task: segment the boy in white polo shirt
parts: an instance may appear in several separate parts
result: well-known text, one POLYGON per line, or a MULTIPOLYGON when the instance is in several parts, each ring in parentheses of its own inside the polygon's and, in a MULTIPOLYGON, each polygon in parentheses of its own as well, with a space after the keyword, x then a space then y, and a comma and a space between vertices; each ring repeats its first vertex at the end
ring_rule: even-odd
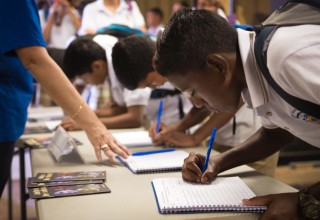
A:
MULTIPOLYGON (((265 80, 257 68, 253 51, 253 44, 255 37, 255 33, 241 30, 236 31, 229 23, 219 16, 201 10, 195 11, 185 9, 176 13, 171 19, 158 43, 155 58, 155 69, 164 76, 180 90, 188 93, 198 107, 205 106, 215 112, 236 112, 241 95, 249 108, 253 108, 260 117, 263 126, 250 138, 238 146, 220 155, 210 159, 207 170, 202 174, 201 170, 205 157, 199 154, 192 153, 185 161, 182 173, 184 180, 203 183, 213 181, 218 173, 239 165, 255 161, 270 155, 278 150, 284 145, 291 142, 294 136, 320 148, 320 120, 298 110, 290 105, 276 93, 265 80)), ((278 28, 271 39, 267 53, 268 57, 267 63, 270 73, 280 86, 293 95, 316 104, 320 105, 320 94, 318 90, 320 86, 319 64, 320 56, 320 25, 299 25, 278 28)), ((243 203, 247 205, 268 205, 267 210, 262 214, 262 219, 305 219, 310 216, 314 219, 320 219, 320 181, 304 190, 297 193, 274 194, 252 198, 244 198, 243 203)))
MULTIPOLYGON (((161 132, 155 133, 155 123, 157 119, 157 108, 159 100, 150 98, 147 108, 147 115, 151 118, 154 123, 149 129, 150 135, 156 145, 165 145, 168 147, 193 147, 198 146, 209 137, 213 126, 218 129, 215 143, 219 145, 219 150, 215 145, 215 149, 221 152, 236 146, 256 132, 262 126, 253 110, 247 109, 241 101, 239 109, 236 113, 227 113, 211 114, 206 107, 199 109, 195 107, 192 108, 186 95, 179 93, 175 95, 163 97, 164 102, 163 112, 161 122, 161 132), (178 98, 182 99, 184 106, 188 103, 188 109, 184 108, 187 114, 183 117, 179 118, 178 109, 178 98), (195 132, 185 132, 195 125, 199 125, 191 130, 195 132)), ((152 64, 152 59, 156 49, 156 43, 149 38, 134 35, 118 41, 113 48, 112 57, 114 69, 119 80, 125 87, 130 89, 150 87, 154 89, 152 93, 159 90, 163 92, 163 88, 171 89, 172 93, 177 90, 167 81, 167 79, 156 72, 152 64)), ((266 175, 273 176, 277 164, 279 152, 249 165, 266 175)))
MULTIPOLYGON (((114 73, 111 55, 112 48, 118 39, 110 35, 104 34, 102 35, 80 37, 73 41, 69 46, 65 52, 64 61, 64 67, 65 71, 70 78, 78 77, 82 79, 87 83, 96 85, 105 83, 109 84, 110 91, 113 102, 109 107, 96 113, 103 123, 110 128, 132 128, 144 126, 144 120, 145 106, 147 105, 150 95, 150 89, 137 89, 131 91, 125 88, 118 80, 114 73)), ((72 120, 67 119, 61 124, 67 129, 72 130, 77 129, 77 127, 72 120)))
POLYGON ((112 55, 112 61, 116 76, 125 88, 132 90, 149 87, 153 89, 150 98, 146 107, 146 114, 151 122, 154 123, 157 121, 158 107, 161 99, 163 102, 163 108, 161 122, 172 125, 181 119, 192 108, 192 104, 188 98, 175 88, 164 78, 155 72, 152 63, 152 58, 155 52, 156 46, 154 41, 147 36, 132 35, 119 41, 113 48, 112 55))

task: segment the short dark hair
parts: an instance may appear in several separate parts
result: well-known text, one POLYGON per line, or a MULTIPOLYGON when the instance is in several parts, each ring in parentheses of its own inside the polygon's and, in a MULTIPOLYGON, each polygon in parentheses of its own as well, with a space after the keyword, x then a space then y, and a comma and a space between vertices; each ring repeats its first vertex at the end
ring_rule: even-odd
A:
POLYGON ((189 8, 183 8, 174 14, 170 20, 162 35, 157 42, 157 51, 155 57, 155 68, 161 75, 166 76, 173 74, 177 74, 184 75, 191 71, 201 70, 204 68, 207 55, 211 53, 230 52, 235 52, 237 47, 237 33, 234 27, 229 24, 226 20, 219 15, 202 10, 193 10, 189 8))
POLYGON ((186 1, 179 1, 178 3, 184 7, 189 7, 189 3, 186 1))
POLYGON ((69 79, 70 79, 88 72, 92 72, 91 66, 94 61, 99 60, 106 60, 106 53, 104 49, 100 45, 93 41, 93 36, 81 36, 74 40, 68 47, 65 52, 63 63, 63 68, 67 75, 69 79))
POLYGON ((156 43, 147 36, 142 36, 132 35, 117 42, 113 48, 112 53, 112 57, 113 67, 116 75, 118 79, 126 88, 131 90, 136 89, 141 81, 145 80, 149 72, 154 71, 152 60, 156 50, 156 43))
POLYGON ((164 16, 162 9, 158 7, 153 7, 149 9, 148 8, 148 12, 150 12, 154 13, 154 14, 159 16, 161 19, 162 20, 164 16))
POLYGON ((65 51, 65 49, 56 48, 48 47, 47 50, 48 53, 51 58, 58 64, 61 69, 63 69, 63 63, 65 51))

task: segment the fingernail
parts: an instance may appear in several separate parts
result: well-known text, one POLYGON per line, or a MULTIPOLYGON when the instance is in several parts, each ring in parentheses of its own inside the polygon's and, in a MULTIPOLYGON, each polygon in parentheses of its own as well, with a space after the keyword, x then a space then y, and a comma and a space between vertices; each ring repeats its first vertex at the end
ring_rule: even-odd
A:
POLYGON ((207 177, 203 177, 202 180, 203 183, 205 183, 209 180, 208 179, 207 177))

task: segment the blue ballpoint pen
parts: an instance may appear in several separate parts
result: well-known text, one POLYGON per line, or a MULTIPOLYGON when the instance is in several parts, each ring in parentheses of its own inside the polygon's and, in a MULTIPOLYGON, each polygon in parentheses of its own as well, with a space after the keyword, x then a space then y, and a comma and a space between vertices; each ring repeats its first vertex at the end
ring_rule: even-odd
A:
POLYGON ((161 118, 163 105, 163 101, 161 99, 160 101, 158 110, 158 114, 156 128, 156 133, 159 133, 160 129, 161 118))
POLYGON ((202 169, 202 173, 204 173, 206 171, 208 164, 210 156, 212 150, 213 144, 215 138, 216 132, 217 129, 215 128, 213 128, 210 139, 208 146, 207 152, 203 168, 202 169))
POLYGON ((139 152, 135 152, 130 155, 134 156, 142 156, 151 154, 164 153, 174 151, 176 150, 173 148, 166 148, 168 149, 164 149, 149 151, 139 152))

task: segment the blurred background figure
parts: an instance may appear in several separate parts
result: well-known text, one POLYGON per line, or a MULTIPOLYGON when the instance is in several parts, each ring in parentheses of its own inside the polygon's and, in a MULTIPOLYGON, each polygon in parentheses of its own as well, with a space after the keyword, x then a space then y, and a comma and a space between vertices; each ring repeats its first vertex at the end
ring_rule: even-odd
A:
POLYGON ((71 0, 56 0, 50 9, 50 10, 46 25, 43 31, 43 35, 48 47, 59 48, 65 48, 68 41, 74 34, 76 34, 81 24, 81 19, 79 14, 77 10, 73 6, 71 0))
POLYGON ((213 12, 218 14, 226 19, 227 19, 227 17, 223 8, 222 7, 221 0, 198 0, 197 3, 197 9, 202 9, 213 12))
POLYGON ((46 22, 48 18, 50 6, 52 4, 51 1, 47 0, 38 0, 36 1, 39 15, 40 21, 40 25, 42 30, 44 29, 46 22))
POLYGON ((163 28, 164 28, 163 19, 164 15, 162 10, 158 7, 153 7, 148 10, 146 14, 146 21, 148 28, 147 32, 150 36, 157 37, 159 31, 163 28))
POLYGON ((190 6, 187 1, 181 1, 174 3, 172 7, 172 14, 173 14, 180 9, 184 7, 190 7, 190 6))
POLYGON ((146 31, 144 18, 136 2, 132 0, 98 0, 89 4, 84 8, 82 20, 82 24, 79 30, 78 35, 95 34, 98 29, 103 28, 112 24, 118 24, 125 25, 131 28, 136 28, 141 30, 146 31))

